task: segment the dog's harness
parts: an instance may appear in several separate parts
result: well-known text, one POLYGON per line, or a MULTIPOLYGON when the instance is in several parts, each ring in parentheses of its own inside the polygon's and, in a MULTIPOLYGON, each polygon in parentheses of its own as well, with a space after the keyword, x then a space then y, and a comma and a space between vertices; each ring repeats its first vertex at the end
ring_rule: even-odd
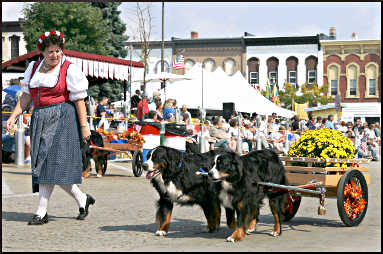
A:
MULTIPOLYGON (((91 154, 95 156, 103 156, 104 154, 104 152, 102 152, 96 149, 91 148, 90 151, 91 154)), ((91 146, 95 146, 95 145, 90 139, 90 144, 91 146)))

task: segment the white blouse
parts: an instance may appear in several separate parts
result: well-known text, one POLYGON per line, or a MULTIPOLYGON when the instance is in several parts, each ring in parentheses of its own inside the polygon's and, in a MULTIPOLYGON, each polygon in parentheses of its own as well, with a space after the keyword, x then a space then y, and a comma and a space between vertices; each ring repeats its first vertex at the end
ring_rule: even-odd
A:
MULTIPOLYGON (((30 78, 35 61, 32 61, 29 65, 24 74, 24 80, 20 81, 25 84, 24 85, 21 90, 25 93, 30 94, 28 84, 32 88, 44 87, 53 88, 57 83, 61 64, 65 61, 66 56, 63 56, 60 64, 55 67, 53 72, 49 73, 43 73, 39 72, 40 67, 41 67, 45 60, 41 61, 34 74, 30 81, 30 78)), ((70 64, 67 71, 66 82, 69 93, 69 100, 74 101, 87 97, 88 81, 85 75, 78 66, 74 64, 70 64)))

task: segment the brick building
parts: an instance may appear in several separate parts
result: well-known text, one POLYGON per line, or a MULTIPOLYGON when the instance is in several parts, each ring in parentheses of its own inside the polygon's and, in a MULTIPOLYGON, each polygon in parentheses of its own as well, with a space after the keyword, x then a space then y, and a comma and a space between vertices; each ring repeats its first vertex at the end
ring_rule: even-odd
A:
MULTIPOLYGON (((381 40, 358 40, 356 33, 353 33, 350 40, 322 40, 321 44, 323 48, 323 75, 324 83, 329 83, 329 89, 328 96, 334 96, 338 93, 341 97, 342 106, 342 115, 341 119, 347 121, 353 121, 357 118, 361 118, 364 121, 371 122, 380 121, 381 87, 381 40)), ((332 28, 333 33, 336 31, 332 28)))
POLYGON ((246 50, 243 37, 227 38, 199 38, 198 33, 193 31, 191 35, 190 39, 181 39, 172 37, 173 50, 172 53, 173 57, 172 61, 174 61, 175 57, 180 54, 184 55, 185 66, 185 70, 174 70, 174 73, 179 74, 185 74, 191 69, 196 62, 202 62, 205 71, 215 71, 219 66, 227 75, 231 75, 239 71, 245 76, 246 70, 246 50))

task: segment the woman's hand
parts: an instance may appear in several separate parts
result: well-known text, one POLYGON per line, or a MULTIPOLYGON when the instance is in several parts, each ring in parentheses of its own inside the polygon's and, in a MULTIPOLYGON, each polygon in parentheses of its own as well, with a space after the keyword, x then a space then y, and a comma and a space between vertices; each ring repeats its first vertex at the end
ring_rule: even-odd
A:
POLYGON ((84 126, 81 127, 81 132, 83 140, 86 141, 90 139, 91 133, 88 125, 84 126))

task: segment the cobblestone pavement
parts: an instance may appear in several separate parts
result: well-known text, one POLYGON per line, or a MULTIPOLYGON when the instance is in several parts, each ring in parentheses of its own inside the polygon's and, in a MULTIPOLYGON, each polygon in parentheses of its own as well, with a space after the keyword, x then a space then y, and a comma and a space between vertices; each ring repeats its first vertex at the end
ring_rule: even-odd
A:
POLYGON ((2 164, 2 251, 12 252, 51 251, 152 251, 160 252, 171 251, 316 251, 381 251, 381 162, 374 162, 370 164, 371 183, 369 187, 369 201, 367 215, 358 227, 345 227, 339 217, 335 199, 326 199, 327 214, 323 216, 316 215, 319 202, 317 198, 304 197, 295 218, 283 225, 283 234, 276 239, 267 234, 272 230, 274 222, 266 200, 265 207, 261 209, 260 221, 257 225, 256 232, 248 236, 240 243, 225 243, 225 238, 231 234, 231 230, 227 228, 223 209, 220 231, 210 234, 205 231, 207 225, 203 213, 199 207, 185 207, 175 206, 168 236, 162 237, 153 235, 157 227, 154 221, 156 200, 159 196, 144 176, 134 177, 130 168, 130 162, 120 163, 109 161, 107 175, 102 178, 95 178, 95 172, 80 186, 81 190, 92 195, 97 199, 95 205, 90 207, 90 213, 84 222, 75 219, 78 213, 76 202, 57 185, 50 200, 48 211, 50 222, 42 226, 28 226, 27 222, 36 210, 38 195, 31 195, 31 179, 30 170, 26 167, 19 168, 12 164, 2 164))

